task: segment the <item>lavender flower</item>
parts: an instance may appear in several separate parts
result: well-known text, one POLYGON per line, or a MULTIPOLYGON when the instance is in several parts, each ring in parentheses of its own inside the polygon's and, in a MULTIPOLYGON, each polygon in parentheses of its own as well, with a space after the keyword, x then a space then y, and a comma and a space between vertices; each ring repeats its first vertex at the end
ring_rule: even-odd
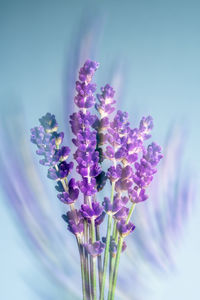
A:
POLYGON ((101 255, 105 247, 105 244, 100 241, 98 241, 94 243, 93 244, 90 240, 90 243, 84 245, 85 248, 90 255, 94 257, 97 256, 101 255))
POLYGON ((84 220, 80 211, 75 210, 73 211, 68 211, 66 215, 62 215, 62 216, 64 220, 68 225, 69 232, 70 230, 74 235, 78 236, 83 234, 83 222, 84 220))
POLYGON ((91 81, 99 65, 97 62, 87 60, 79 72, 79 79, 76 83, 76 93, 74 102, 79 110, 72 114, 69 121, 74 137, 72 141, 76 148, 73 156, 75 163, 70 160, 70 148, 62 145, 64 134, 58 132, 58 125, 54 115, 48 113, 40 119, 40 125, 31 130, 31 141, 37 145, 37 154, 43 156, 40 163, 49 167, 47 176, 57 182, 56 190, 60 193, 56 196, 65 204, 69 204, 69 210, 62 216, 68 226, 68 230, 75 235, 80 255, 83 295, 83 300, 90 299, 96 300, 96 257, 98 261, 98 268, 100 292, 100 300, 103 300, 108 262, 108 256, 110 255, 109 293, 108 298, 113 300, 115 291, 120 254, 127 247, 124 238, 134 231, 135 226, 130 220, 136 203, 147 200, 146 189, 151 182, 156 171, 156 167, 162 157, 160 145, 153 143, 146 148, 144 142, 151 137, 150 132, 153 127, 153 121, 150 116, 142 118, 138 128, 131 129, 128 119, 128 114, 119 110, 115 113, 114 89, 108 84, 101 88, 101 94, 97 94, 98 104, 95 97, 96 85, 91 81), (106 184, 108 178, 111 185, 111 197, 105 197, 102 206, 97 198, 98 192, 102 190, 106 184), (105 219, 106 214, 108 215, 107 232, 105 244, 101 242, 99 227, 105 219), (102 171, 103 160, 107 160, 108 168, 102 171), (99 116, 93 115, 90 110, 95 106, 99 116), (71 176, 75 164, 73 175, 77 173, 79 180, 71 176), (104 251, 104 262, 102 267, 101 256, 104 251), (90 255, 90 266, 87 260, 90 255), (110 232, 113 227, 113 233, 110 232))
POLYGON ((57 195, 57 196, 63 203, 70 204, 74 203, 78 198, 79 194, 79 190, 77 186, 77 183, 76 183, 74 178, 71 178, 68 184, 68 192, 63 191, 63 192, 57 195))
POLYGON ((117 228, 121 236, 124 237, 131 233, 135 228, 135 225, 130 222, 127 225, 125 221, 126 220, 119 220, 121 221, 117 223, 117 228))
POLYGON ((101 215, 103 210, 99 203, 93 202, 92 203, 92 207, 89 207, 91 206, 85 204, 81 205, 81 209, 80 211, 84 218, 85 217, 86 219, 90 219, 94 218, 95 219, 101 215))

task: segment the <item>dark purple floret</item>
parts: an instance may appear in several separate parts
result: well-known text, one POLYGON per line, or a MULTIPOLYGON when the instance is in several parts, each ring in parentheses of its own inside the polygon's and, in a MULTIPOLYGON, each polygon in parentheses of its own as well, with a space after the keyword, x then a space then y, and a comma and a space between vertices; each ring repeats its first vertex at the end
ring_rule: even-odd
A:
POLYGON ((103 211, 103 209, 100 204, 96 202, 92 202, 92 207, 90 207, 90 206, 86 204, 82 204, 81 207, 80 211, 82 214, 82 216, 89 220, 93 218, 95 219, 101 215, 103 211))
POLYGON ((117 223, 117 228, 119 232, 122 237, 126 237, 128 235, 135 229, 135 225, 134 224, 130 222, 127 225, 125 220, 122 220, 117 223))
POLYGON ((104 220, 106 214, 103 210, 102 214, 95 219, 95 226, 99 226, 104 220))
POLYGON ((105 244, 100 241, 97 241, 93 243, 90 240, 90 243, 84 245, 85 248, 90 255, 94 257, 97 256, 101 255, 101 254, 103 251, 105 247, 105 244))
POLYGON ((58 147, 61 143, 62 144, 64 136, 64 133, 63 132, 57 133, 59 132, 52 132, 51 139, 56 143, 54 144, 58 147))
POLYGON ((53 158, 56 163, 60 161, 65 161, 68 157, 70 153, 70 148, 66 146, 62 146, 61 149, 56 150, 54 156, 54 158, 53 158))
POLYGON ((66 204, 70 204, 74 203, 77 199, 79 195, 79 188, 78 190, 77 185, 74 178, 70 179, 70 180, 68 184, 68 192, 62 192, 62 193, 57 195, 57 196, 62 202, 66 204))
POLYGON ((74 164, 73 163, 73 162, 68 163, 65 161, 61 162, 58 166, 58 170, 57 175, 58 173, 58 178, 63 178, 67 177, 70 172, 72 169, 74 164))
POLYGON ((48 178, 49 178, 53 180, 58 180, 66 178, 69 174, 70 172, 73 168, 73 162, 68 163, 65 161, 64 161, 60 163, 59 162, 58 169, 57 171, 53 166, 53 168, 49 168, 48 171, 48 176, 47 174, 48 178))
POLYGON ((102 170, 100 174, 97 174, 99 175, 95 177, 96 181, 96 185, 97 191, 101 191, 104 187, 106 183, 107 179, 106 173, 103 171, 102 170))
POLYGON ((55 188, 58 192, 62 192, 61 193, 65 191, 61 182, 62 181, 57 181, 57 186, 56 184, 55 188))
POLYGON ((55 115, 53 115, 49 113, 47 113, 47 114, 39 119, 40 124, 41 124, 47 133, 51 133, 55 131, 57 131, 58 127, 58 125, 55 118, 55 115))

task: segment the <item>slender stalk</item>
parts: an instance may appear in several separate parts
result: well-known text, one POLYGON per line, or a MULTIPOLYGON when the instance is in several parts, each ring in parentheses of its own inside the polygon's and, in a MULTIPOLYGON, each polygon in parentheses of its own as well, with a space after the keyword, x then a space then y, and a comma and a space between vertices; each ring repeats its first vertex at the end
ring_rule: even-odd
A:
MULTIPOLYGON (((91 257, 91 269, 92 291, 93 300, 96 300, 97 295, 96 294, 96 257, 91 257)), ((93 244, 95 241, 95 220, 93 219, 91 219, 91 238, 93 244)))
MULTIPOLYGON (((87 294, 85 275, 84 257, 84 251, 83 247, 79 238, 78 237, 76 238, 79 251, 80 256, 81 270, 82 286, 83 296, 83 300, 87 300, 86 294, 87 294)), ((68 188, 67 183, 68 183, 67 178, 61 180, 62 185, 65 191, 68 192, 68 188)), ((75 209, 74 204, 71 204, 70 207, 71 211, 75 211, 75 209)), ((55 168, 58 172, 58 167, 59 166, 55 165, 55 168)), ((59 148, 58 146, 57 149, 59 148)))
MULTIPOLYGON (((98 269, 99 285, 99 290, 101 290, 102 276, 103 271, 102 268, 102 259, 101 255, 98 255, 97 260, 98 265, 98 269)), ((97 225, 96 228, 96 240, 99 241, 100 241, 100 236, 99 225, 97 225)))
POLYGON ((80 243, 78 239, 77 238, 77 242, 79 250, 80 257, 81 267, 81 271, 82 283, 83 299, 83 300, 87 300, 88 299, 87 296, 86 290, 85 279, 84 264, 83 250, 83 246, 80 243))
POLYGON ((113 277, 113 283, 112 285, 111 298, 109 299, 114 300, 115 289, 116 287, 117 277, 119 264, 120 256, 122 248, 123 243, 123 239, 124 238, 120 237, 118 245, 116 257, 115 264, 114 272, 113 277))
MULTIPOLYGON (((110 260, 109 277, 109 287, 108 296, 108 300, 110 300, 112 290, 113 276, 114 272, 115 260, 116 257, 114 253, 110 253, 110 260)), ((115 239, 116 245, 117 243, 118 234, 117 229, 116 227, 117 223, 115 219, 113 226, 113 231, 112 238, 115 239)))
MULTIPOLYGON (((108 300, 115 300, 114 299, 115 290, 116 286, 117 278, 119 264, 120 256, 123 244, 123 242, 124 238, 120 236, 118 245, 116 258, 115 263, 113 278, 112 288, 111 295, 110 299, 108 297, 108 300)), ((127 216, 126 224, 128 224, 128 221, 129 223, 131 217, 136 204, 137 203, 133 203, 129 211, 128 218, 127 216)))
MULTIPOLYGON (((104 293, 105 285, 106 275, 108 263, 109 252, 110 244, 111 229, 112 221, 112 215, 108 215, 107 231, 106 240, 106 244, 104 256, 103 272, 102 281, 101 289, 100 294, 100 300, 103 300, 104 298, 104 293)), ((113 203, 114 193, 115 184, 116 183, 112 182, 111 200, 111 203, 113 203)))
POLYGON ((130 220, 131 216, 135 207, 136 203, 132 203, 132 205, 129 211, 128 218, 127 216, 126 225, 130 220))
MULTIPOLYGON (((85 248, 83 253, 84 259, 84 267, 85 277, 86 293, 87 299, 90 299, 90 289, 89 272, 89 265, 88 254, 86 249, 85 248)), ((87 243, 88 243, 88 225, 86 220, 84 220, 84 242, 87 243)))

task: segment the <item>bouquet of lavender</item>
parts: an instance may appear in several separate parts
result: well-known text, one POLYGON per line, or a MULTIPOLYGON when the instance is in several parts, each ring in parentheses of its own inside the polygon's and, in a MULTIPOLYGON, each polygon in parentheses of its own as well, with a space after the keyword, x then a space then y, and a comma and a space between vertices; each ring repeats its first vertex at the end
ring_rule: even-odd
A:
POLYGON ((155 142, 145 147, 144 142, 151 137, 150 132, 153 127, 153 121, 151 116, 143 117, 138 128, 131 129, 128 119, 128 114, 119 110, 115 112, 114 89, 108 84, 101 88, 101 94, 97 94, 97 104, 95 94, 96 86, 92 81, 93 76, 99 65, 97 62, 87 60, 79 73, 79 79, 76 83, 77 94, 74 100, 78 110, 71 115, 69 120, 74 137, 72 141, 76 148, 73 158, 76 162, 76 168, 74 162, 69 160, 70 150, 69 146, 62 146, 64 136, 64 132, 58 132, 58 125, 54 115, 48 113, 39 120, 40 126, 31 129, 31 141, 38 146, 36 153, 42 157, 40 163, 48 167, 48 178, 57 181, 58 199, 69 207, 68 211, 62 217, 68 226, 68 230, 75 236, 80 256, 82 283, 83 299, 96 300, 98 295, 100 300, 104 299, 105 289, 108 285, 108 300, 114 300, 120 256, 126 248, 125 237, 135 230, 135 226, 131 221, 132 214, 136 204, 147 199, 146 189, 151 182, 156 171, 156 167, 162 156, 160 147, 155 142), (104 197, 103 201, 97 198, 108 181, 111 187, 110 197, 104 197), (106 235, 101 236, 104 222, 107 222, 107 228, 106 235), (99 116, 89 112, 94 106, 99 116), (97 291, 97 272, 98 280, 99 294, 97 291), (76 172, 76 178, 70 176, 76 172), (106 276, 109 280, 106 286, 106 276))

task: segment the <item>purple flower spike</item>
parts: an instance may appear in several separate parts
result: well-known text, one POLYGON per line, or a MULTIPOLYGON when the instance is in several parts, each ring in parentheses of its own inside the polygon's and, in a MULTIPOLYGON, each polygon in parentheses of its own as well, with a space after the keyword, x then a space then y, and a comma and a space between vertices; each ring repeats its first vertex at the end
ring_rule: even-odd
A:
POLYGON ((122 237, 126 237, 128 235, 135 229, 135 225, 134 224, 130 222, 127 225, 125 220, 122 220, 117 223, 117 228, 119 232, 122 237))
POLYGON ((85 248, 90 255, 94 257, 101 255, 101 254, 103 251, 105 247, 105 244, 100 241, 99 241, 92 243, 91 244, 91 240, 90 243, 84 245, 85 248))
POLYGON ((83 204, 81 205, 81 209, 80 211, 85 218, 90 220, 90 219, 94 218, 95 219, 101 215, 103 210, 103 209, 100 205, 100 204, 96 202, 92 202, 92 209, 89 205, 83 204))

